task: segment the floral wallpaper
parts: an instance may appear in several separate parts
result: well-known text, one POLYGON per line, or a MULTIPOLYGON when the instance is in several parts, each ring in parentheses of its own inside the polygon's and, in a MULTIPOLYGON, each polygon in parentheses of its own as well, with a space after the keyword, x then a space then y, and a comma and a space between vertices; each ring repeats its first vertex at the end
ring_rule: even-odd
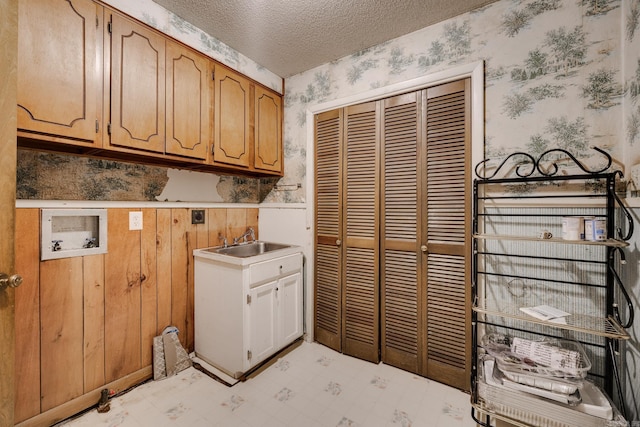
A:
MULTIPOLYGON (((128 201, 161 201, 202 202, 203 200, 189 200, 184 198, 188 191, 179 192, 181 199, 167 199, 161 196, 169 180, 168 168, 115 161, 18 149, 16 199, 29 200, 128 201)), ((214 191, 217 197, 211 201, 231 203, 258 203, 266 196, 262 193, 273 187, 266 178, 263 185, 259 179, 234 176, 219 176, 214 191)), ((184 171, 178 172, 197 174, 203 177, 208 174, 184 171)))
MULTIPOLYGON (((499 158, 516 150, 539 154, 551 148, 562 148, 570 151, 589 166, 598 167, 604 159, 588 147, 597 146, 612 155, 615 167, 624 169, 640 163, 640 104, 637 99, 640 89, 640 32, 638 0, 502 0, 471 12, 359 52, 286 79, 285 108, 285 181, 304 183, 307 136, 306 109, 311 105, 331 101, 450 68, 483 60, 485 64, 485 152, 487 158, 499 158)), ((305 201, 305 188, 292 193, 271 193, 266 201, 288 202, 305 201)))

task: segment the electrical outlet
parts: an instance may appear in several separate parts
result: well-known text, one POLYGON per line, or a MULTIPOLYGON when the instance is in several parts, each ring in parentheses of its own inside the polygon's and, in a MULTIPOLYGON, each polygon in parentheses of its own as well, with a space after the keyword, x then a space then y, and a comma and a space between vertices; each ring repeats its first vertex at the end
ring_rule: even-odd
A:
POLYGON ((205 210, 201 210, 197 209, 199 210, 193 210, 191 211, 192 215, 192 224, 204 224, 205 222, 205 210))
POLYGON ((138 211, 133 211, 129 212, 129 230, 142 230, 143 226, 143 219, 142 212, 138 211))

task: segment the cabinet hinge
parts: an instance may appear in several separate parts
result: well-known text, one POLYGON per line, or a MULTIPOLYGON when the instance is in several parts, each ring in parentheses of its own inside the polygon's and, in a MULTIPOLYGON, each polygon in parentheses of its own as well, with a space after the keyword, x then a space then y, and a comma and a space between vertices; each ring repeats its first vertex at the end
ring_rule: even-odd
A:
POLYGON ((99 28, 99 18, 97 14, 96 17, 96 28, 99 28))
POLYGON ((251 303, 251 295, 247 295, 246 298, 246 303, 249 304, 251 303))
POLYGON ((107 29, 109 34, 112 34, 112 23, 110 20, 107 25, 107 29))
POLYGON ((249 349, 247 352, 247 359, 250 360, 251 360, 252 356, 252 353, 249 349))
POLYGON ((211 146, 211 154, 214 155, 215 147, 213 143, 211 146))
POLYGON ((97 134, 99 131, 99 123, 98 119, 96 119, 95 124, 95 130, 97 134))
POLYGON ((107 132, 110 136, 111 134, 111 123, 108 123, 107 126, 107 132))
POLYGON ((211 74, 212 79, 214 82, 215 78, 215 71, 212 71, 211 74))

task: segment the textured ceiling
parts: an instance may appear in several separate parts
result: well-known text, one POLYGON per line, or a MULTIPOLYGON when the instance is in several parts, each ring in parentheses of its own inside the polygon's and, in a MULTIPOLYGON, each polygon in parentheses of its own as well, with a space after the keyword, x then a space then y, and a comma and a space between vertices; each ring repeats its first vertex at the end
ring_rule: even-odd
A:
POLYGON ((331 61, 491 3, 497 0, 153 0, 157 3, 283 78, 302 72, 331 61))

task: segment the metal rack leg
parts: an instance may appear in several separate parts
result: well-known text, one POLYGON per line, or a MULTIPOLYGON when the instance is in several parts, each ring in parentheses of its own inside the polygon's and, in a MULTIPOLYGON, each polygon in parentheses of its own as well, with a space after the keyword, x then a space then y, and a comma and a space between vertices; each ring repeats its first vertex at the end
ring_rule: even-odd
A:
POLYGON ((627 418, 626 407, 625 408, 624 398, 622 394, 620 377, 619 372, 618 366, 612 340, 608 340, 608 345, 610 354, 610 358, 613 366, 613 371, 615 379, 618 396, 619 404, 620 408, 619 408, 622 414, 625 419, 627 418))
POLYGON ((475 408, 472 407, 471 410, 471 415, 472 419, 477 423, 475 424, 485 427, 491 427, 490 422, 490 417, 487 413, 485 416, 486 421, 484 422, 480 421, 477 417, 476 419, 475 410, 475 408))

